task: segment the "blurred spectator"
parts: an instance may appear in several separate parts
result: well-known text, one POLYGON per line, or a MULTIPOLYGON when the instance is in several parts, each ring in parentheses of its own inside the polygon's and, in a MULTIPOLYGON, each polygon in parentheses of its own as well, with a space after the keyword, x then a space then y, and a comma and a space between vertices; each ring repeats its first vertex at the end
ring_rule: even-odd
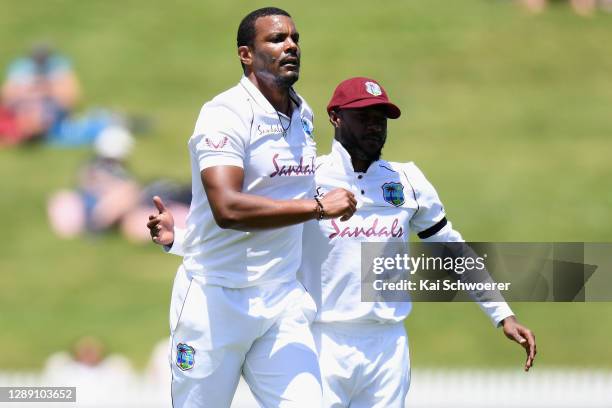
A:
POLYGON ((133 380, 135 373, 128 359, 119 355, 106 355, 104 344, 97 338, 89 336, 80 339, 76 342, 70 352, 59 352, 50 356, 46 362, 43 375, 47 384, 77 387, 77 396, 79 403, 92 403, 103 397, 107 397, 108 391, 126 384, 133 380))
POLYGON ((53 194, 48 202, 47 211, 51 227, 58 236, 64 238, 72 238, 87 232, 96 233, 105 231, 116 226, 128 240, 136 242, 148 242, 151 238, 144 222, 152 210, 151 200, 154 195, 159 195, 167 201, 178 225, 183 225, 191 198, 189 187, 184 187, 171 182, 157 181, 144 188, 139 184, 126 168, 125 161, 132 149, 134 141, 130 133, 124 128, 114 126, 104 129, 94 143, 96 156, 79 171, 77 190, 62 190, 53 194))
POLYGON ((170 346, 171 348, 170 339, 167 337, 158 341, 154 347, 149 361, 145 371, 145 378, 150 382, 161 388, 162 387, 167 390, 168 394, 170 394, 171 378, 172 375, 170 365, 170 346))
MULTIPOLYGON (((575 13, 582 16, 592 16, 598 6, 605 11, 612 11, 612 0, 564 0, 569 2, 575 13)), ((533 13, 539 13, 545 10, 549 2, 548 0, 518 0, 529 11, 533 13)), ((551 0, 556 3, 562 0, 551 0)))
POLYGON ((92 109, 79 116, 74 116, 74 110, 81 97, 81 88, 77 77, 68 58, 56 52, 46 43, 34 46, 29 55, 13 61, 9 66, 1 92, 0 115, 0 144, 12 145, 33 140, 44 140, 51 144, 61 146, 75 146, 93 143, 98 136, 107 128, 115 126, 134 126, 146 131, 151 125, 146 118, 127 118, 120 114, 103 109, 92 109))
POLYGON ((48 207, 48 213, 51 225, 58 236, 68 238, 76 236, 86 231, 95 232, 104 230, 118 223, 123 215, 138 204, 140 189, 138 185, 125 167, 124 160, 130 152, 133 146, 133 138, 124 128, 112 127, 105 130, 95 142, 96 157, 88 163, 79 171, 77 191, 67 190, 59 191, 51 197, 48 207))
POLYGON ((11 63, 1 90, 2 110, 2 127, 9 135, 8 142, 16 143, 41 137, 45 135, 47 131, 62 120, 74 109, 81 95, 79 82, 68 59, 52 50, 48 44, 40 44, 33 47, 29 55, 18 59, 11 63))

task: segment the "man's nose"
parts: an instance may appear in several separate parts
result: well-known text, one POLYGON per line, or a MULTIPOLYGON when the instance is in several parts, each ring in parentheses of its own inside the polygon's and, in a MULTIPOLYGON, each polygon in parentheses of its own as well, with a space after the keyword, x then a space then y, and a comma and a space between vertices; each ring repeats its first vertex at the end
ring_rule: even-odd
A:
POLYGON ((298 45, 289 35, 285 41, 285 52, 289 52, 291 51, 296 54, 299 49, 299 47, 298 45))

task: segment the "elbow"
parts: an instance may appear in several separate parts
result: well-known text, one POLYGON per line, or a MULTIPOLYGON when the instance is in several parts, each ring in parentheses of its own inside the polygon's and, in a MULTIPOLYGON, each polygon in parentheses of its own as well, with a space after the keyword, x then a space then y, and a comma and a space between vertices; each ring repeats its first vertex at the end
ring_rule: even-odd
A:
POLYGON ((230 211, 220 211, 214 213, 214 218, 217 225, 222 229, 233 229, 239 224, 239 220, 237 216, 230 211))
POLYGON ((215 220, 217 225, 222 229, 231 229, 236 225, 235 221, 234 221, 230 219, 218 219, 216 218, 215 220))

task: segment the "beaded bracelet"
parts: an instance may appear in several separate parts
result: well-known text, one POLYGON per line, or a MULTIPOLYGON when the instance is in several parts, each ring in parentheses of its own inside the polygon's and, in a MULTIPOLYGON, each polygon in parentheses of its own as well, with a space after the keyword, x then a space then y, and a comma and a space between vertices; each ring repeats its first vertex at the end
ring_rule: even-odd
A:
POLYGON ((316 219, 318 220, 322 220, 325 216, 325 211, 323 206, 319 198, 318 197, 314 197, 315 200, 317 205, 317 209, 316 219))

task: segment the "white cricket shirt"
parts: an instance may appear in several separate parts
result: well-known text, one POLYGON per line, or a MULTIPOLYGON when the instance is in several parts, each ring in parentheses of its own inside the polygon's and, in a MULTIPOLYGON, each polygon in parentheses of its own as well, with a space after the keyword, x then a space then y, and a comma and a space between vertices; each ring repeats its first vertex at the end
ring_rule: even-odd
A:
POLYGON ((294 280, 301 260, 302 236, 302 224, 282 228, 245 232, 229 229, 221 229, 215 222, 201 179, 201 171, 205 168, 222 165, 238 166, 244 169, 243 193, 277 199, 301 199, 313 196, 316 146, 312 137, 313 127, 313 112, 303 99, 292 90, 291 97, 294 107, 289 128, 289 118, 281 113, 281 117, 259 90, 244 76, 236 86, 222 93, 204 105, 197 120, 193 134, 188 143, 191 161, 192 181, 192 199, 182 248, 173 248, 173 252, 184 253, 183 265, 188 273, 199 275, 204 283, 236 288, 259 285, 265 283, 279 283, 294 280), (285 137, 283 128, 287 129, 285 137))
MULTIPOLYGON (((355 173, 349 155, 340 143, 334 140, 331 154, 318 158, 316 175, 317 193, 324 194, 336 188, 344 188, 354 193, 358 200, 358 210, 348 221, 342 222, 337 219, 307 222, 304 227, 303 258, 299 273, 299 278, 316 301, 318 309, 317 322, 374 323, 393 323, 401 321, 409 314, 412 306, 410 302, 361 302, 361 242, 407 242, 411 231, 419 233, 434 229, 431 234, 422 234, 425 241, 444 242, 462 241, 462 237, 446 220, 443 206, 435 190, 415 164, 411 162, 402 164, 380 160, 372 163, 366 173, 355 173)), ((495 325, 505 318, 513 314, 505 302, 479 302, 480 307, 489 315, 495 325)))

